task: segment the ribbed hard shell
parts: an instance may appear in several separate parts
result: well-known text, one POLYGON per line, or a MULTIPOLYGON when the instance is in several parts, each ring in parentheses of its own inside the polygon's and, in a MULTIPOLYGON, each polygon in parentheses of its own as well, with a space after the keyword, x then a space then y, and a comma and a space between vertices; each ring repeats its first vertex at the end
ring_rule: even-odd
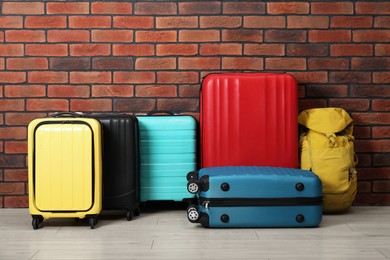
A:
POLYGON ((192 196, 186 189, 186 176, 188 172, 196 170, 196 122, 194 118, 190 116, 138 116, 140 132, 140 148, 141 170, 141 202, 160 200, 166 200, 181 201, 192 196))
POLYGON ((297 119, 298 113, 297 82, 290 74, 264 73, 233 73, 231 74, 210 74, 203 80, 200 98, 201 160, 201 167, 252 165, 259 166, 274 166, 298 168, 298 126, 297 119))

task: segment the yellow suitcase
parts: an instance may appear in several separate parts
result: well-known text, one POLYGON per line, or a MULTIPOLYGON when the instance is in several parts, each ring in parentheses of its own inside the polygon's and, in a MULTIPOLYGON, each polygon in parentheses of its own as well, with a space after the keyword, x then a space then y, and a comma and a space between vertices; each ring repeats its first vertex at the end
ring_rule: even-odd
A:
POLYGON ((88 218, 92 230, 97 222, 97 217, 102 209, 102 155, 101 138, 102 132, 100 123, 96 119, 80 117, 76 117, 76 114, 69 114, 75 117, 64 117, 61 113, 52 118, 35 119, 28 125, 28 171, 29 193, 29 211, 32 216, 32 226, 36 230, 44 219, 55 218, 88 218))

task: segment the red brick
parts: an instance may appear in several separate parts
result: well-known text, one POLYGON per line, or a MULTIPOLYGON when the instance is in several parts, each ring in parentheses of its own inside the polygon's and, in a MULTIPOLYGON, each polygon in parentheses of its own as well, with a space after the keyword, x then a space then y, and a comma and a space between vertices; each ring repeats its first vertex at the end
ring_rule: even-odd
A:
POLYGON ((177 68, 176 59, 177 58, 137 58, 135 62, 135 69, 138 70, 170 70, 175 69, 177 68))
POLYGON ((0 70, 4 70, 5 68, 5 58, 0 58, 0 70))
POLYGON ((157 85, 149 85, 147 86, 136 86, 135 92, 137 97, 176 97, 177 95, 177 90, 176 86, 172 85, 161 86, 157 85))
POLYGON ((25 28, 66 28, 66 16, 27 16, 25 19, 25 28))
POLYGON ((0 19, 0 28, 11 28, 13 29, 18 28, 22 28, 23 26, 23 18, 20 16, 1 16, 0 19))
POLYGON ((379 28, 390 28, 390 16, 381 16, 379 17, 375 17, 374 26, 374 27, 379 28))
MULTIPOLYGON (((358 178, 361 180, 383 179, 389 179, 390 177, 390 168, 382 167, 381 168, 377 167, 375 168, 358 168, 358 178)), ((360 155, 359 157, 359 163, 360 161, 360 155)))
POLYGON ((197 28, 198 26, 198 18, 195 16, 175 16, 173 17, 156 17, 156 28, 197 28))
POLYGON ((28 112, 30 113, 25 113, 21 112, 23 113, 6 113, 5 116, 5 121, 6 125, 17 126, 17 125, 24 126, 28 125, 33 119, 45 117, 46 115, 46 113, 34 113, 28 112))
POLYGON ((354 8, 353 3, 349 2, 319 2, 317 3, 311 3, 311 13, 314 14, 353 14, 354 10, 354 8))
POLYGON ((328 73, 326 72, 290 72, 290 74, 294 76, 299 83, 327 83, 328 81, 328 73))
POLYGON ((111 17, 107 16, 71 16, 67 19, 69 19, 69 28, 110 28, 111 26, 111 17))
POLYGON ((37 70, 48 69, 48 59, 46 58, 8 58, 7 61, 7 69, 10 70, 37 70))
MULTIPOLYGON (((27 135, 26 127, 24 126, 22 127, 4 127, 0 128, 0 139, 8 139, 17 140, 26 139, 27 135)), ((16 165, 14 166, 23 166, 23 160, 18 160, 21 158, 17 156, 5 156, 7 157, 3 157, 3 163, 5 160, 5 167, 10 167, 12 163, 16 165)), ((1 158, 0 160, 0 165, 1 163, 1 158)), ((1 100, 0 103, 2 103, 1 100)), ((4 167, 2 166, 0 166, 0 167, 4 167)))
POLYGON ((108 44, 71 44, 70 47, 70 55, 73 56, 105 56, 110 55, 110 45, 108 44))
POLYGON ((272 3, 267 3, 267 13, 270 14, 308 14, 309 12, 309 3, 301 2, 286 2, 274 3, 270 2, 272 3))
POLYGON ((243 14, 257 14, 255 15, 261 14, 265 14, 265 3, 257 2, 223 2, 223 13, 226 14, 238 14, 242 15, 243 14))
POLYGON ((349 59, 345 58, 310 58, 308 62, 309 70, 325 70, 329 69, 336 70, 344 70, 349 69, 349 59))
POLYGON ((4 199, 4 207, 7 208, 28 208, 28 196, 5 196, 4 199))
POLYGON ((198 54, 198 45, 196 44, 158 44, 156 47, 156 55, 159 56, 169 56, 173 55, 178 56, 193 56, 197 54, 198 54))
POLYGON ((134 95, 134 86, 132 85, 93 85, 92 88, 92 97, 133 97, 134 95))
POLYGON ((156 99, 138 98, 136 99, 119 99, 114 101, 114 111, 127 112, 131 112, 131 113, 143 111, 151 111, 155 110, 156 103, 156 99))
POLYGON ((220 41, 220 34, 218 30, 180 30, 179 35, 179 41, 182 42, 213 42, 220 41))
POLYGON ((45 90, 45 86, 43 85, 10 85, 4 87, 4 93, 6 97, 33 97, 38 97, 45 96, 46 91, 45 90))
POLYGON ((368 110, 370 106, 370 101, 366 99, 330 99, 329 102, 329 106, 332 107, 339 107, 343 108, 348 111, 368 111, 368 110))
POLYGON ((270 70, 306 70, 306 59, 302 58, 266 58, 265 61, 265 69, 270 70))
POLYGON ((243 70, 262 70, 263 68, 263 58, 253 58, 239 57, 235 58, 226 57, 222 58, 222 69, 243 70))
POLYGON ((58 2, 50 2, 46 4, 47 12, 47 14, 88 14, 89 12, 89 3, 85 2, 86 3, 80 2, 66 2, 62 3, 58 2))
POLYGON ((322 44, 313 43, 309 44, 288 44, 287 47, 287 56, 300 56, 298 57, 305 56, 327 56, 328 54, 328 45, 326 44, 322 44))
POLYGON ((46 40, 45 33, 44 31, 39 30, 9 30, 5 32, 6 41, 9 42, 43 42, 46 40))
POLYGON ((380 154, 374 154, 373 158, 373 162, 372 165, 375 166, 388 166, 389 164, 389 155, 387 153, 384 153, 380 154))
POLYGON ((141 84, 146 84, 155 83, 155 73, 153 72, 114 72, 114 83, 122 83, 141 84))
POLYGON ((25 192, 25 185, 24 183, 12 182, 4 182, 0 184, 1 195, 7 195, 24 194, 25 192))
POLYGON ((347 30, 312 30, 310 31, 309 32, 309 42, 350 42, 351 40, 351 31, 347 30))
POLYGON ((96 58, 92 58, 92 69, 97 70, 126 70, 133 69, 134 67, 133 62, 133 58, 131 57, 94 57, 96 58))
POLYGON ((375 56, 390 56, 390 44, 376 44, 375 47, 375 56))
POLYGON ((154 46, 151 44, 113 44, 113 55, 118 56, 153 56, 154 54, 154 46))
POLYGON ((373 83, 390 83, 390 76, 389 72, 374 72, 373 75, 373 83))
POLYGON ((369 152, 384 153, 389 151, 390 147, 390 140, 355 140, 355 151, 358 152, 369 152))
POLYGON ((359 14, 372 14, 376 15, 381 14, 390 14, 390 3, 386 2, 380 2, 374 1, 376 2, 357 2, 356 5, 356 13, 359 14))
POLYGON ((80 57, 74 58, 65 57, 62 57, 58 58, 50 58, 50 69, 53 70, 58 70, 62 71, 71 70, 89 70, 90 68, 90 59, 86 57, 87 58, 78 58, 80 57))
POLYGON ((25 48, 26 48, 26 55, 29 56, 67 56, 68 54, 68 48, 67 44, 27 44, 25 48))
POLYGON ((26 107, 28 111, 67 111, 69 107, 68 106, 68 100, 64 99, 27 99, 26 103, 26 107))
POLYGON ((178 65, 179 70, 207 70, 220 69, 220 58, 201 58, 196 57, 192 58, 179 58, 178 65))
POLYGON ((286 26, 286 18, 282 16, 246 16, 248 17, 244 17, 244 28, 285 28, 286 26))
MULTIPOLYGON (((370 112, 372 113, 353 113, 352 116, 353 120, 354 118, 355 125, 374 125, 372 124, 381 125, 386 125, 390 120, 390 113, 370 112)), ((390 145, 390 139, 389 141, 388 139, 389 143, 390 145)))
POLYGON ((87 30, 49 30, 47 34, 48 34, 48 42, 89 42, 90 40, 90 32, 87 30))
POLYGON ((24 100, 18 99, 4 99, 0 100, 0 106, 2 111, 23 111, 24 109, 24 100))
POLYGON ((372 186, 370 181, 360 181, 356 184, 358 185, 357 188, 360 194, 361 193, 368 193, 372 191, 372 186))
POLYGON ((386 58, 352 58, 352 69, 355 70, 374 70, 376 71, 381 70, 390 70, 390 59, 386 58))
POLYGON ((175 3, 171 2, 147 2, 143 3, 135 3, 134 6, 134 12, 135 14, 139 14, 146 15, 144 14, 160 15, 173 14, 177 14, 177 6, 175 3))
POLYGON ((211 2, 205 1, 201 1, 199 2, 180 2, 178 6, 179 6, 179 14, 220 14, 222 9, 221 2, 213 1, 215 2, 209 1, 211 2))
POLYGON ((386 138, 390 138, 390 127, 386 126, 373 126, 372 129, 372 137, 376 139, 386 138))
POLYGON ((199 76, 197 72, 157 72, 157 83, 166 84, 183 84, 199 83, 199 76))
POLYGON ((385 112, 390 110, 390 99, 382 99, 378 100, 372 100, 372 110, 375 111, 381 111, 385 112))
POLYGON ((0 70, 0 82, 3 83, 22 83, 26 81, 26 73, 24 72, 1 72, 0 70))
POLYGON ((79 100, 75 99, 70 101, 70 110, 75 111, 89 112, 92 111, 112 111, 112 100, 110 99, 87 99, 79 100))
POLYGON ((115 16, 113 20, 114 26, 112 27, 116 28, 120 28, 139 29, 145 29, 154 28, 154 18, 145 16, 146 17, 140 16, 136 16, 132 17, 128 16, 115 16))
POLYGON ((307 37, 305 31, 301 30, 269 30, 265 32, 265 41, 268 42, 278 42, 282 43, 289 42, 305 42, 307 37))
POLYGON ((92 33, 92 41, 95 42, 133 42, 133 31, 127 30, 93 30, 92 33))
POLYGON ((59 72, 45 71, 39 72, 31 71, 33 72, 28 72, 28 82, 31 83, 67 83, 68 81, 68 73, 66 72, 59 72))
POLYGON ((199 97, 200 87, 199 85, 182 85, 184 86, 179 86, 179 97, 199 97))
MULTIPOLYGON (((371 138, 371 127, 367 126, 356 126, 356 124, 353 128, 353 134, 355 138, 362 139, 367 138, 371 138)), ((362 154, 360 154, 359 157, 359 166, 362 166, 361 161, 362 154)), ((364 159, 365 161, 369 161, 369 163, 371 163, 371 159, 364 159)), ((370 158, 372 157, 370 156, 369 156, 370 158)), ((364 156, 363 158, 365 158, 364 156)))
POLYGON ((1 56, 23 56, 24 52, 24 49, 23 44, 0 44, 0 50, 1 56))
POLYGON ((135 38, 136 42, 176 42, 177 35, 177 31, 137 31, 135 35, 135 38))
MULTIPOLYGON (((243 29, 235 30, 231 29, 233 30, 223 30, 222 33, 222 41, 227 42, 262 42, 263 40, 263 31, 259 30, 243 29)), ((218 37, 219 38, 219 34, 217 34, 218 37)), ((220 40, 218 39, 217 39, 218 42, 220 40)))
POLYGON ((48 88, 48 97, 61 97, 65 98, 70 97, 76 97, 74 98, 81 97, 79 98, 85 97, 89 97, 90 95, 90 88, 89 86, 81 85, 76 86, 68 85, 49 85, 48 88))
POLYGON ((87 83, 85 84, 98 83, 111 83, 111 72, 95 72, 91 71, 93 72, 70 72, 70 83, 75 84, 80 84, 87 83))
POLYGON ((256 55, 263 56, 284 56, 285 54, 285 45, 283 44, 245 44, 244 47, 244 54, 250 56, 256 55))
POLYGON ((390 89, 387 84, 382 86, 374 85, 353 85, 351 86, 350 87, 350 93, 351 97, 365 97, 369 98, 376 97, 386 97, 390 96, 390 89))
POLYGON ((43 14, 44 12, 44 3, 40 2, 3 2, 2 5, 2 14, 43 14))
POLYGON ((237 28, 242 26, 242 18, 237 16, 201 16, 200 19, 200 28, 237 28))
POLYGON ((361 205, 367 206, 368 205, 375 206, 379 206, 390 205, 390 195, 384 194, 360 194, 358 193, 353 204, 358 206, 361 205))
POLYGON ((27 181, 28 179, 28 174, 27 170, 23 169, 19 169, 13 170, 14 169, 4 170, 4 180, 7 181, 27 181))
POLYGON ((5 153, 8 154, 27 154, 27 142, 25 141, 7 141, 5 144, 5 153))
POLYGON ((348 95, 348 86, 346 85, 332 85, 326 84, 328 85, 310 85, 306 86, 306 96, 309 97, 347 97, 348 95))
POLYGON ((354 31, 353 32, 353 41, 356 42, 390 42, 390 31, 388 30, 356 30, 354 31))
POLYGON ((313 99, 304 98, 306 99, 299 100, 299 111, 302 111, 308 109, 316 108, 320 108, 327 107, 327 100, 325 99, 321 99, 317 98, 313 99))
POLYGON ((331 18, 331 27, 334 28, 372 28, 373 18, 369 16, 335 16, 331 18))
POLYGON ((157 102, 157 110, 167 110, 175 112, 188 111, 197 111, 199 108, 198 99, 186 98, 179 98, 175 99, 171 98, 172 99, 158 99, 157 102))
POLYGON ((355 72, 351 71, 349 72, 330 72, 330 82, 333 83, 369 83, 371 80, 371 74, 367 72, 355 72))
POLYGON ((287 28, 318 28, 320 29, 329 27, 329 18, 326 16, 288 16, 287 19, 287 28))
POLYGON ((4 42, 5 38, 5 34, 4 31, 1 31, 0 34, 0 42, 4 42))
POLYGON ((216 43, 214 44, 201 44, 200 47, 200 54, 203 56, 212 56, 231 55, 241 55, 242 53, 242 45, 240 44, 229 43, 223 44, 216 43))
POLYGON ((331 56, 372 56, 373 54, 373 46, 370 44, 335 44, 330 46, 330 52, 331 56))
POLYGON ((91 13, 94 14, 131 14, 132 12, 132 3, 120 2, 92 2, 91 5, 91 13))

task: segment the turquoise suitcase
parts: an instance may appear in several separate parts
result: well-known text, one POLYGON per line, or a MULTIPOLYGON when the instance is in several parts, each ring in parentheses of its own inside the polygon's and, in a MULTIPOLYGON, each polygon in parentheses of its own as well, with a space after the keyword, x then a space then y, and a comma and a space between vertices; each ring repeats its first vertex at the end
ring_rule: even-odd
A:
POLYGON ((146 116, 137 116, 139 124, 140 152, 141 170, 140 168, 141 182, 141 202, 166 200, 175 201, 181 201, 193 198, 188 192, 186 186, 187 183, 186 176, 188 172, 196 170, 197 164, 197 156, 196 121, 192 116, 166 115, 148 115, 146 116))

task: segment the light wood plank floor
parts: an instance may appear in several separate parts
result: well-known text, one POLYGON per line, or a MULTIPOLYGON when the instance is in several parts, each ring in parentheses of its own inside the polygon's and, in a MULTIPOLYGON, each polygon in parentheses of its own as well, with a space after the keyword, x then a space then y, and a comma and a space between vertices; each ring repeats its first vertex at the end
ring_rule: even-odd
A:
POLYGON ((189 223, 186 217, 186 211, 182 208, 172 208, 168 210, 150 209, 128 223, 120 212, 104 212, 95 229, 91 230, 86 221, 64 220, 53 220, 45 221, 43 226, 38 230, 32 230, 31 219, 27 209, 0 209, 0 260, 47 259, 179 259, 185 260, 198 259, 308 259, 312 260, 321 259, 390 259, 390 207, 353 207, 351 211, 346 214, 338 215, 324 215, 320 228, 292 229, 206 229, 197 224, 189 223))

